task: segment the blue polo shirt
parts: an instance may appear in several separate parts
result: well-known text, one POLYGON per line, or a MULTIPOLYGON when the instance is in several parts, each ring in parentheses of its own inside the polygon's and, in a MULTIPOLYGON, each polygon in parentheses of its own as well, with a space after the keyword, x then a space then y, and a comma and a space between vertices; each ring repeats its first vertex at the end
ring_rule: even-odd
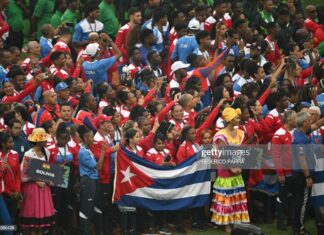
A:
POLYGON ((100 84, 98 83, 102 82, 108 82, 108 78, 107 71, 116 61, 116 57, 114 56, 112 56, 112 57, 104 59, 93 61, 94 62, 87 61, 83 63, 83 67, 86 79, 87 80, 93 79, 94 85, 100 84))
POLYGON ((100 177, 98 177, 97 163, 94 156, 91 151, 87 149, 83 146, 81 146, 78 156, 79 162, 79 168, 80 176, 86 176, 90 178, 91 179, 96 180, 100 177))
POLYGON ((175 48, 171 56, 172 61, 182 61, 183 63, 187 63, 187 57, 191 54, 198 48, 198 44, 196 40, 195 36, 188 36, 186 35, 182 37, 176 42, 175 48))
POLYGON ((297 172, 302 172, 301 168, 298 161, 298 156, 304 156, 306 159, 306 161, 309 171, 314 171, 316 162, 315 161, 315 157, 310 138, 309 138, 308 134, 310 134, 311 130, 306 134, 298 129, 299 128, 296 128, 293 133, 293 143, 292 141, 293 147, 293 170, 297 172))

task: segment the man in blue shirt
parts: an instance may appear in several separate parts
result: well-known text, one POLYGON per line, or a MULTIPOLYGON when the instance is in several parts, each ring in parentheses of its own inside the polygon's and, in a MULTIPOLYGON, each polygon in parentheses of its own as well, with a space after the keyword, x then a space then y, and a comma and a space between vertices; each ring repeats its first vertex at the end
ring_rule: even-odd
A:
POLYGON ((307 135, 311 133, 311 128, 310 115, 306 112, 299 112, 296 117, 296 122, 297 128, 293 134, 293 175, 295 180, 295 184, 293 186, 294 204, 295 212, 293 218, 293 234, 308 234, 304 226, 304 217, 309 194, 313 184, 311 173, 315 168, 315 157, 312 148, 310 139, 307 135))
POLYGON ((94 82, 94 86, 102 82, 107 82, 108 84, 108 79, 107 70, 122 56, 121 52, 117 47, 110 37, 109 36, 108 41, 114 52, 114 56, 113 57, 97 60, 100 54, 99 51, 100 51, 99 44, 97 43, 92 43, 87 46, 85 50, 86 54, 91 57, 90 61, 87 61, 83 63, 83 67, 86 79, 86 80, 90 80, 90 79, 94 82))
POLYGON ((4 49, 0 49, 0 89, 2 86, 3 82, 7 76, 8 70, 7 72, 7 68, 10 64, 10 60, 11 54, 8 50, 4 49))
POLYGON ((198 43, 197 43, 195 35, 199 32, 200 26, 200 25, 199 21, 195 20, 191 20, 188 25, 189 33, 189 34, 182 37, 177 41, 175 48, 171 56, 172 61, 181 61, 186 64, 187 64, 187 59, 188 55, 192 54, 198 47, 198 43))
POLYGON ((146 29, 145 28, 153 30, 154 35, 156 43, 156 47, 157 51, 161 53, 163 51, 165 42, 164 43, 164 38, 168 38, 168 30, 169 32, 168 20, 166 12, 161 8, 158 8, 154 10, 152 19, 149 20, 143 24, 142 29, 146 29), (162 32, 160 32, 159 28, 162 28, 162 32))
POLYGON ((55 34, 54 29, 51 24, 46 24, 42 26, 41 31, 42 35, 39 41, 39 43, 41 50, 40 54, 42 59, 43 58, 46 57, 51 51, 53 47, 52 43, 52 39, 54 35, 55 34))
POLYGON ((14 145, 13 150, 17 152, 18 152, 19 157, 19 161, 22 162, 25 152, 30 149, 30 145, 28 140, 27 140, 26 136, 22 130, 22 123, 17 119, 11 119, 8 125, 9 127, 9 132, 12 136, 14 141, 14 145))
POLYGON ((86 18, 80 21, 75 27, 75 29, 72 40, 73 45, 78 48, 82 48, 88 44, 89 42, 89 33, 103 31, 104 27, 103 23, 97 20, 99 18, 100 14, 99 8, 97 4, 91 3, 86 5, 86 10, 85 8, 86 14, 86 18))

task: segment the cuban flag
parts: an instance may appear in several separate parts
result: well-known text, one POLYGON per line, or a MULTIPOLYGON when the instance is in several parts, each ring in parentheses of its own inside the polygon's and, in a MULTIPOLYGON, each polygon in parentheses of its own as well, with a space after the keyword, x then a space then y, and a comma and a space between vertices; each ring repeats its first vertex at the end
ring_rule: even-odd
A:
POLYGON ((316 155, 316 162, 314 176, 313 178, 314 182, 312 189, 311 199, 312 205, 316 208, 323 207, 324 205, 324 157, 318 148, 318 151, 316 155))
POLYGON ((209 165, 204 163, 203 159, 199 158, 199 153, 188 159, 175 167, 163 167, 150 162, 134 154, 122 146, 118 152, 116 160, 115 182, 113 201, 120 206, 143 208, 154 211, 173 210, 177 210, 196 207, 202 207, 209 204, 210 192, 211 185, 210 180, 210 174, 209 165))

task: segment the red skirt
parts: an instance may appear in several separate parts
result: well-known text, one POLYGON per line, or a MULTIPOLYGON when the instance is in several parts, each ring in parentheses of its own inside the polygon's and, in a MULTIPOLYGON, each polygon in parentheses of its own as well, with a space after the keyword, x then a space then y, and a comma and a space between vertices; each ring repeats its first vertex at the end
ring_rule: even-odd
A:
POLYGON ((44 228, 51 227, 55 222, 55 213, 51 193, 51 188, 47 185, 42 189, 34 182, 29 182, 24 184, 22 189, 23 199, 21 208, 20 213, 20 226, 27 228, 44 228))

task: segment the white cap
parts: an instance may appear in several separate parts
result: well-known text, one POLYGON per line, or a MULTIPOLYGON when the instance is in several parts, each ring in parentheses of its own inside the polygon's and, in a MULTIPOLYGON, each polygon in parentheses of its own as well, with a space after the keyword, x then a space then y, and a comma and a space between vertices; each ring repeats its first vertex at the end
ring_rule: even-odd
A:
POLYGON ((99 48, 99 44, 97 43, 91 43, 89 44, 88 44, 85 50, 85 53, 91 57, 95 56, 98 50, 100 50, 99 48))
POLYGON ((171 75, 176 72, 176 71, 180 69, 187 68, 191 65, 190 64, 186 64, 181 61, 177 61, 173 63, 171 67, 171 75))
POLYGON ((188 25, 188 28, 192 30, 200 30, 200 25, 199 21, 194 18, 192 19, 191 19, 188 25))

